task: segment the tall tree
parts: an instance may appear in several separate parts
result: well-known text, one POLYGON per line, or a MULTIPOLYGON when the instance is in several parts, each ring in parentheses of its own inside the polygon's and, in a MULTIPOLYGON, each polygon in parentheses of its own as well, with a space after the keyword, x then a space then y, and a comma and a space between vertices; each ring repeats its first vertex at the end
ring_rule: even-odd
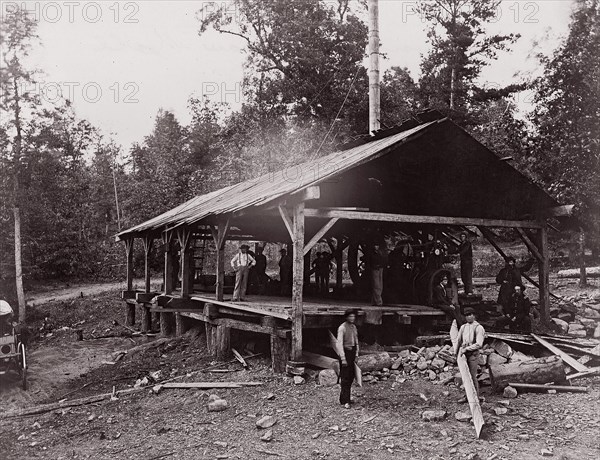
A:
POLYGON ((594 231, 589 234, 594 236, 596 247, 600 230, 600 19, 600 8, 598 0, 577 0, 572 15, 568 37, 550 57, 540 56, 545 72, 536 82, 535 109, 531 118, 536 130, 532 152, 533 170, 544 185, 560 202, 576 204, 580 209, 580 215, 594 231))
POLYGON ((33 82, 34 72, 23 67, 24 58, 28 55, 33 43, 37 38, 36 31, 37 22, 22 8, 15 3, 10 5, 3 14, 0 24, 0 58, 3 64, 0 68, 0 86, 3 96, 0 100, 1 109, 8 114, 8 125, 4 131, 10 138, 9 142, 4 146, 7 150, 3 152, 3 160, 12 180, 12 194, 11 198, 13 211, 14 227, 15 278, 19 312, 19 322, 26 322, 26 308, 23 284, 21 229, 21 196, 20 177, 23 159, 23 146, 24 116, 28 108, 34 102, 34 96, 21 89, 33 82))
POLYGON ((421 64, 422 74, 420 84, 421 96, 426 105, 447 112, 460 122, 468 124, 469 101, 476 89, 476 80, 479 76, 483 67, 496 58, 499 51, 508 50, 510 45, 520 38, 518 34, 499 35, 486 33, 485 26, 494 19, 500 0, 423 0, 421 4, 423 13, 430 25, 428 35, 432 48, 421 64))

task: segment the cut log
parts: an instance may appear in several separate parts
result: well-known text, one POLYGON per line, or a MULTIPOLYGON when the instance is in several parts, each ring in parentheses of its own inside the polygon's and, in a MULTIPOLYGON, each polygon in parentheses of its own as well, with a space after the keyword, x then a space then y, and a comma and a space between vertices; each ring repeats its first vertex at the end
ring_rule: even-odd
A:
POLYGON ((147 387, 142 387, 123 390, 116 393, 107 393, 74 400, 41 405, 32 407, 9 412, 0 413, 0 419, 33 415, 40 414, 61 409, 95 403, 105 400, 110 400, 112 396, 120 396, 146 390, 149 388, 147 387))
POLYGON ((479 438, 484 422, 481 407, 479 401, 479 396, 475 388, 468 366, 465 355, 461 354, 457 359, 457 361, 470 409, 477 436, 479 438))
POLYGON ((539 342, 543 346, 556 355, 560 357, 563 361, 574 369, 579 372, 584 372, 588 370, 586 366, 580 363, 575 359, 556 347, 540 337, 534 334, 531 334, 533 338, 539 342))
POLYGON ((383 369, 384 368, 390 368, 393 362, 391 356, 386 352, 380 352, 371 354, 359 356, 356 361, 356 364, 360 367, 363 372, 370 372, 383 369))
POLYGON ((542 384, 552 382, 557 383, 566 381, 566 375, 564 369, 564 364, 561 358, 557 356, 552 356, 545 358, 533 359, 526 361, 501 364, 490 366, 490 377, 493 390, 501 393, 510 382, 542 384))
POLYGON ((263 384, 260 382, 173 382, 171 383, 166 383, 159 386, 165 389, 208 389, 223 388, 221 389, 230 388, 241 388, 247 386, 258 386, 263 384))
POLYGON ((587 393, 589 388, 581 386, 567 386, 549 385, 533 384, 519 383, 515 383, 511 382, 509 385, 520 390, 541 390, 545 391, 552 390, 566 392, 587 393))
POLYGON ((322 355, 305 351, 303 351, 302 360, 308 364, 324 369, 328 369, 329 368, 334 369, 339 368, 339 360, 335 358, 332 358, 322 355))

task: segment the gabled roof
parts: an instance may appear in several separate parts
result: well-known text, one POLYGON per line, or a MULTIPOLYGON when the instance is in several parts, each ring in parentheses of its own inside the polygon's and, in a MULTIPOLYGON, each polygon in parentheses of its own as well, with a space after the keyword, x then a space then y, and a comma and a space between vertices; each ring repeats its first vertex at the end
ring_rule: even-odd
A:
MULTIPOLYGON (((331 192, 332 178, 343 179, 345 173, 351 174, 363 168, 377 167, 381 174, 394 174, 392 166, 387 160, 404 161, 399 171, 404 175, 387 187, 387 195, 370 197, 379 203, 386 198, 393 202, 399 198, 403 204, 419 201, 430 206, 429 210, 417 209, 421 214, 442 215, 431 202, 444 203, 451 193, 455 194, 454 200, 462 203, 478 213, 477 217, 489 217, 491 209, 503 214, 527 207, 530 211, 541 207, 550 207, 558 205, 549 195, 451 121, 434 111, 429 111, 394 128, 377 131, 373 137, 362 137, 332 154, 196 197, 168 211, 118 234, 118 240, 150 232, 158 232, 184 225, 200 224, 208 218, 263 206, 312 186, 320 184, 331 192), (438 161, 456 170, 433 171, 437 164, 431 155, 438 155, 438 161), (426 185, 429 194, 414 195, 426 185), (385 155, 393 151, 400 155, 392 158, 385 155), (500 198, 494 196, 499 193, 505 194, 500 198), (464 172, 475 175, 466 177, 464 172)), ((370 194, 366 189, 356 190, 359 186, 346 181, 344 187, 341 183, 333 185, 345 196, 370 194)), ((469 216, 461 209, 452 209, 456 216, 469 216)), ((405 209, 404 214, 414 214, 410 209, 405 209)))
POLYGON ((427 128, 442 120, 434 120, 404 131, 341 151, 279 171, 217 190, 194 198, 156 217, 119 233, 116 238, 122 239, 127 236, 160 229, 170 229, 181 225, 197 223, 208 217, 239 211, 246 208, 263 205, 282 197, 302 190, 385 154, 392 148, 424 132, 427 128))

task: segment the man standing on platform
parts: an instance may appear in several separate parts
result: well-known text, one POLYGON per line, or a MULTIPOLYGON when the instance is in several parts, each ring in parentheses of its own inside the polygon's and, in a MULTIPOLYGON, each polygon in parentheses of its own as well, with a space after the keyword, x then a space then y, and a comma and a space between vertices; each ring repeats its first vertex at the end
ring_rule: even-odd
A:
POLYGON ((460 254, 461 277, 464 287, 466 295, 472 295, 473 254, 472 244, 469 240, 466 232, 462 232, 460 236, 461 242, 458 248, 459 256, 460 254))
POLYGON ((345 408, 349 409, 351 402, 351 387, 355 377, 355 362, 359 351, 358 332, 355 324, 357 315, 357 310, 350 309, 345 312, 345 322, 340 325, 337 332, 336 351, 340 359, 340 384, 341 388, 339 401, 345 408))
MULTIPOLYGON (((483 345, 485 334, 483 326, 478 323, 475 318, 475 310, 468 306, 464 311, 466 323, 461 326, 458 333, 455 351, 458 359, 463 354, 466 359, 475 390, 479 397, 479 386, 477 378, 477 374, 480 351, 483 345)), ((458 401, 461 403, 467 402, 467 398, 465 397, 458 401)), ((482 400, 481 396, 479 399, 482 400)))
POLYGON ((248 253, 249 246, 245 244, 240 246, 240 250, 232 260, 231 265, 236 274, 235 286, 232 301, 243 301, 246 293, 247 286, 250 267, 254 266, 256 263, 255 259, 248 253))
POLYGON ((382 295, 383 289, 383 274, 384 268, 386 268, 388 264, 388 256, 386 251, 381 248, 381 243, 376 240, 373 244, 373 249, 367 258, 367 267, 370 272, 371 276, 372 300, 372 305, 379 306, 383 305, 382 295))
POLYGON ((255 259, 256 263, 254 267, 254 270, 256 274, 256 281, 258 289, 257 290, 259 294, 264 294, 267 281, 266 269, 267 267, 267 260, 264 254, 264 248, 258 245, 255 259))
POLYGON ((292 285, 292 272, 293 266, 292 259, 287 253, 286 249, 281 249, 280 251, 281 257, 279 262, 280 272, 281 294, 282 296, 286 296, 290 294, 292 285))

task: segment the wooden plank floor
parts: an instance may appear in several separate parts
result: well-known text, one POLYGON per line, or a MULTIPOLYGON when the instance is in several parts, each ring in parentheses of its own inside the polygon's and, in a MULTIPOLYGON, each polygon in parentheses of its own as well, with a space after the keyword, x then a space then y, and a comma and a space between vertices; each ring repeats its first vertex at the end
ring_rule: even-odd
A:
MULTIPOLYGON (((444 316, 443 311, 427 306, 398 304, 378 306, 373 306, 366 303, 332 299, 323 299, 312 298, 303 300, 304 315, 309 316, 318 316, 322 315, 335 316, 342 316, 347 309, 352 308, 359 310, 359 314, 363 314, 368 311, 379 311, 383 314, 397 314, 409 316, 444 316)), ((230 298, 226 298, 222 301, 216 301, 215 296, 209 293, 201 295, 193 295, 193 299, 211 303, 236 310, 251 312, 283 319, 290 319, 291 305, 291 299, 283 297, 250 295, 244 301, 232 302, 230 298)))

